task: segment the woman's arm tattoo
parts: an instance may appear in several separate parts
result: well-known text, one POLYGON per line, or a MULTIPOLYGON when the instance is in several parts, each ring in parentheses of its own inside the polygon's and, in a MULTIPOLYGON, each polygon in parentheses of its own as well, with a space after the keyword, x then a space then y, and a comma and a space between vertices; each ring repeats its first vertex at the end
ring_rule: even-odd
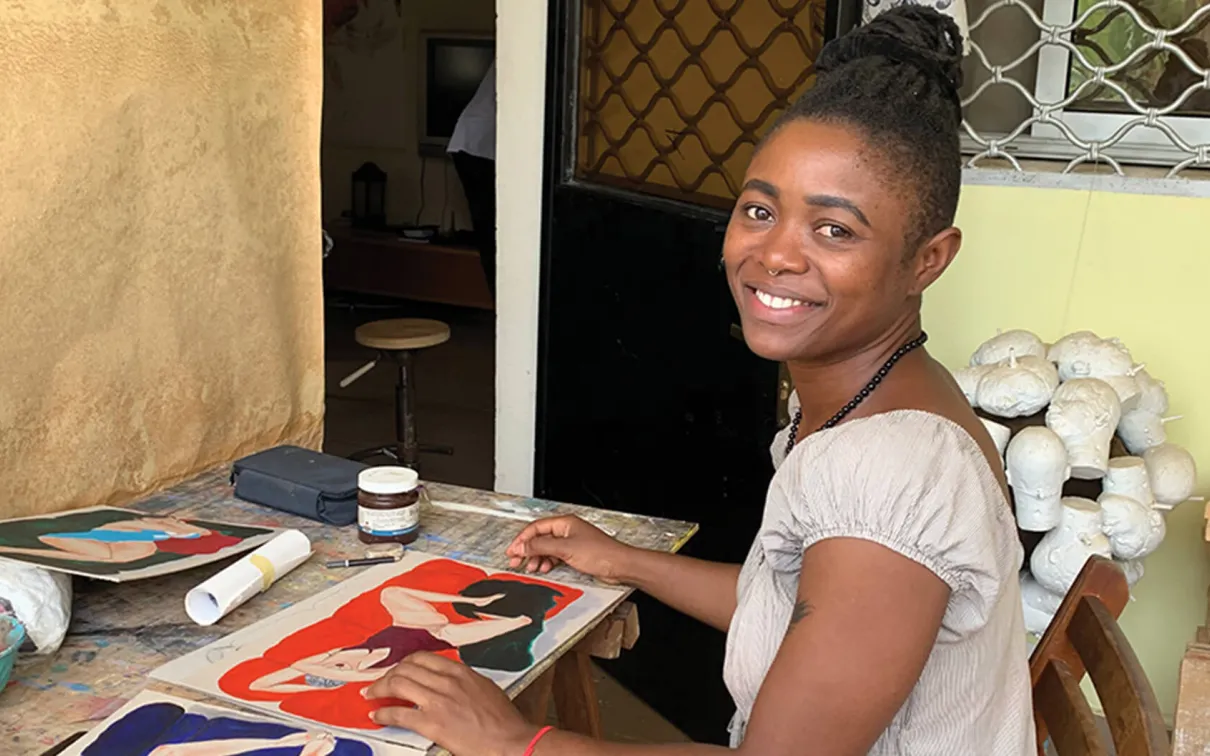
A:
POLYGON ((789 630, 791 630, 813 610, 808 602, 800 598, 793 607, 789 623, 789 630))

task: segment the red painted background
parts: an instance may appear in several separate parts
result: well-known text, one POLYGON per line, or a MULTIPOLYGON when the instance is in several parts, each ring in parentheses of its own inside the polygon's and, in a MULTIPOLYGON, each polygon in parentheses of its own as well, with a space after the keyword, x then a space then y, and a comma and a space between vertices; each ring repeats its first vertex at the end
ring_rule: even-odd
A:
MULTIPOLYGON (((354 647, 392 624, 392 618, 379 600, 383 589, 396 586, 454 595, 471 584, 484 579, 505 580, 548 586, 561 594, 546 615, 548 621, 582 595, 581 590, 511 573, 487 573, 482 569, 445 559, 434 559, 383 583, 344 604, 332 616, 292 633, 258 657, 241 662, 222 676, 217 684, 227 694, 246 701, 278 701, 282 712, 339 727, 366 729, 382 729, 369 718, 372 710, 401 703, 384 700, 366 701, 361 692, 372 683, 348 683, 338 688, 292 693, 280 693, 250 690, 251 683, 265 675, 287 668, 295 661, 336 649, 354 647)), ((455 624, 476 621, 457 614, 450 604, 434 604, 435 608, 455 624)), ((456 661, 460 660, 455 649, 440 654, 456 661)))

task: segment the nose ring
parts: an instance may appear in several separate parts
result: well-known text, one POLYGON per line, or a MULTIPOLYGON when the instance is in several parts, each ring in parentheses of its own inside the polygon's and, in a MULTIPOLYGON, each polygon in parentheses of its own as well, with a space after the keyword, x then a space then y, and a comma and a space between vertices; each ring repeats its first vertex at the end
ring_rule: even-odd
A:
POLYGON ((780 274, 781 270, 774 270, 766 268, 766 271, 770 277, 775 277, 780 274))

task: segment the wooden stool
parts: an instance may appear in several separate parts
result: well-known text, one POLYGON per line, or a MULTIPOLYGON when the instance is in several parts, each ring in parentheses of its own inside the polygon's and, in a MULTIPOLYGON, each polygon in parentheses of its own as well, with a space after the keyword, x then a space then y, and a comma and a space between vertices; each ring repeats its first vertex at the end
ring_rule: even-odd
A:
POLYGON ((363 346, 377 350, 379 356, 342 380, 339 385, 344 388, 367 373, 382 359, 388 359, 395 363, 398 369, 395 393, 395 444, 388 446, 375 447, 352 454, 349 459, 361 461, 378 456, 384 456, 406 467, 418 469, 419 453, 453 454, 453 449, 447 446, 418 444, 415 415, 415 385, 412 371, 414 351, 439 345, 450 339, 450 327, 443 322, 425 319, 392 319, 371 322, 358 327, 355 332, 355 340, 363 346))

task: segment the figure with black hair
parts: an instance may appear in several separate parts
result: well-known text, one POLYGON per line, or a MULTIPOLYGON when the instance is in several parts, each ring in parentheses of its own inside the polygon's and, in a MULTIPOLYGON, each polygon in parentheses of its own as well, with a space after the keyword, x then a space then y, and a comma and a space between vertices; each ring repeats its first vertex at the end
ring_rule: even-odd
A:
MULTIPOLYGON (((562 563, 600 579, 628 584, 728 634, 724 678, 738 709, 730 727, 730 747, 759 756, 1022 756, 1035 752, 1035 736, 1018 575, 1023 559, 997 448, 946 369, 925 352, 921 297, 953 261, 962 241, 954 222, 961 182, 959 139, 962 36, 954 20, 926 7, 906 5, 885 12, 822 50, 815 85, 780 118, 753 154, 726 233, 722 260, 749 348, 762 357, 787 364, 801 400, 783 437, 758 534, 742 567, 627 547, 577 517, 555 517, 529 524, 507 550, 514 567, 543 573, 562 563)), ((489 681, 433 655, 416 654, 371 687, 371 694, 415 700, 420 709, 381 709, 377 720, 416 730, 456 753, 510 756, 694 756, 723 750, 704 744, 645 746, 602 743, 526 723, 489 681)), ((669 659, 668 675, 692 659, 669 659)))
MULTIPOLYGON (((37 535, 38 548, 24 547, 0 543, 0 556, 7 554, 32 557, 64 563, 129 565, 162 554, 172 554, 186 556, 197 554, 213 554, 240 543, 241 538, 202 524, 171 516, 154 516, 132 517, 119 511, 110 521, 86 529, 48 532, 37 535)), ((47 521, 41 518, 38 524, 47 521)))
POLYGON ((484 579, 468 585, 457 594, 446 594, 395 586, 383 589, 379 600, 391 618, 391 624, 354 646, 335 648, 297 660, 285 668, 265 674, 249 685, 251 692, 300 693, 377 680, 403 659, 419 651, 456 650, 463 663, 486 669, 519 673, 533 665, 532 645, 543 629, 547 611, 555 606, 556 591, 550 587, 511 580, 484 579), (476 621, 453 624, 434 604, 450 604, 457 614, 476 621))

